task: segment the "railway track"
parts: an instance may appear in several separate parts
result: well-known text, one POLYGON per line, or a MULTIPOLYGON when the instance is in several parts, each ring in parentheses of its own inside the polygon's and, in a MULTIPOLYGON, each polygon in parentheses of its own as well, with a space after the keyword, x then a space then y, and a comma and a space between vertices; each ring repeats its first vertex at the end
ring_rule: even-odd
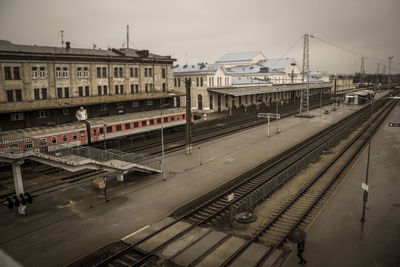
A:
POLYGON ((366 107, 327 129, 292 148, 252 171, 248 173, 236 184, 205 203, 163 226, 159 229, 105 260, 96 266, 120 266, 124 265, 135 266, 140 266, 164 248, 198 227, 227 221, 226 218, 233 218, 227 215, 233 211, 232 207, 236 206, 240 208, 241 202, 256 195, 260 196, 260 189, 264 195, 257 200, 253 204, 263 199, 285 182, 299 170, 304 166, 313 161, 323 150, 337 142, 342 137, 339 133, 346 135, 347 131, 352 131, 356 122, 362 121, 362 119, 369 115, 369 107, 366 107), (123 261, 129 257, 130 253, 134 253, 137 246, 144 242, 161 233, 170 229, 175 225, 185 223, 188 225, 177 232, 153 248, 146 252, 142 258, 138 260, 123 261), (228 202, 226 197, 233 192, 236 198, 232 201, 228 202), (191 221, 191 225, 186 223, 191 221))

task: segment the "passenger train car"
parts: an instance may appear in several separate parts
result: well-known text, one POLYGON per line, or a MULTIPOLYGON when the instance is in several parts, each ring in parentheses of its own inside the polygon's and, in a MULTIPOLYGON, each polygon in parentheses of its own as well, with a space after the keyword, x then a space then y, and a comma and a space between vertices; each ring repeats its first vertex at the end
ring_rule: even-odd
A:
POLYGON ((0 142, 1 148, 11 150, 25 150, 35 148, 46 147, 50 148, 54 145, 76 146, 89 144, 97 142, 124 136, 153 131, 161 128, 161 122, 164 128, 172 127, 182 125, 186 123, 186 117, 185 109, 181 108, 174 108, 170 109, 163 109, 161 118, 161 111, 150 111, 127 114, 97 118, 89 119, 87 121, 70 123, 54 126, 22 129, 4 132, 0 136, 0 142))

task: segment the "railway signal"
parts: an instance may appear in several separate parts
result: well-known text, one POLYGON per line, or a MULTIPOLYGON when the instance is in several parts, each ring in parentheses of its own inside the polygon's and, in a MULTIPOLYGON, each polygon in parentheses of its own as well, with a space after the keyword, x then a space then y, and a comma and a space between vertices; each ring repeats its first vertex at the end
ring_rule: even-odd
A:
POLYGON ((5 202, 6 206, 10 209, 13 209, 14 207, 18 207, 17 208, 21 205, 26 205, 28 202, 29 204, 33 203, 33 199, 32 195, 28 192, 23 193, 25 194, 19 194, 19 196, 15 195, 14 195, 10 198, 11 197, 7 197, 5 202))

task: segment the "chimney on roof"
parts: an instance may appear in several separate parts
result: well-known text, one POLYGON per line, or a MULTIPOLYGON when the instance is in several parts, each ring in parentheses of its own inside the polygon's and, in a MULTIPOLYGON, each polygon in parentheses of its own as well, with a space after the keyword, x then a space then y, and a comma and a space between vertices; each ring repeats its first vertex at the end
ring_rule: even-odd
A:
POLYGON ((68 40, 66 43, 66 49, 70 49, 71 47, 70 46, 70 42, 68 40))

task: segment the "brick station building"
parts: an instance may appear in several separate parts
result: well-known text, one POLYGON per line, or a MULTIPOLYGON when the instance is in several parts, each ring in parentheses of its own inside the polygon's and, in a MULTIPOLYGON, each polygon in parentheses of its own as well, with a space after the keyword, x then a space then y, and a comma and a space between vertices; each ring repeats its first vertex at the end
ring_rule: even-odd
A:
POLYGON ((105 50, 72 48, 68 41, 65 48, 14 44, 8 41, 0 40, 0 131, 57 124, 75 121, 75 112, 83 105, 87 110, 89 118, 151 110, 160 108, 160 104, 169 103, 169 107, 175 107, 180 105, 179 97, 185 94, 173 90, 174 86, 173 70, 172 65, 175 60, 169 56, 162 56, 151 53, 147 50, 125 49, 111 49, 105 50))

